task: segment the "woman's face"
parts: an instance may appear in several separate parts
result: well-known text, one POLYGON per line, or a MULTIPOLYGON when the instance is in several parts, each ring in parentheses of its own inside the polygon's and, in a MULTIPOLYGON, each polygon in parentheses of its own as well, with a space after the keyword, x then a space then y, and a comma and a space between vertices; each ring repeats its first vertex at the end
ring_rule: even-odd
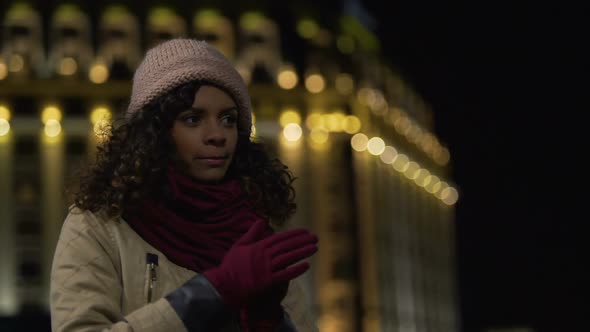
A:
POLYGON ((238 138, 237 129, 238 110, 234 101, 227 93, 220 89, 209 85, 203 85, 197 90, 191 109, 179 113, 174 121, 171 131, 171 135, 176 146, 179 158, 186 163, 189 175, 202 182, 216 182, 223 179, 233 158, 238 138))

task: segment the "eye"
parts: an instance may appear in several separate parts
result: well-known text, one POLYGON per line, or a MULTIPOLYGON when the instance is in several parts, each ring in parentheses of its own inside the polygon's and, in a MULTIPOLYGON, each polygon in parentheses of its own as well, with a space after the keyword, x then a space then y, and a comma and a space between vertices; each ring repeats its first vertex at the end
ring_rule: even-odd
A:
POLYGON ((229 127, 233 127, 237 122, 237 115, 233 114, 227 114, 222 116, 221 121, 223 125, 229 127))
POLYGON ((198 124, 201 120, 201 117, 197 115, 193 114, 188 114, 183 116, 182 115, 181 120, 182 122, 187 125, 194 125, 198 124))

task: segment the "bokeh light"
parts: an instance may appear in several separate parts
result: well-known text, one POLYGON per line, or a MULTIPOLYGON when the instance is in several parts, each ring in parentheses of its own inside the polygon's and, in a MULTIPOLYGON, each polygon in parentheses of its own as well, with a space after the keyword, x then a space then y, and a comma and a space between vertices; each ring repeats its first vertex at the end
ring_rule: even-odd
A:
POLYGON ((418 174, 417 174, 420 169, 420 168, 419 164, 414 161, 412 161, 408 163, 407 167, 404 171, 404 175, 409 179, 413 180, 417 178, 418 174))
POLYGON ((386 146, 383 152, 382 154, 381 152, 380 159, 386 164, 391 164, 394 162, 398 155, 397 151, 394 147, 390 146, 386 146))
POLYGON ((450 187, 445 188, 441 193, 441 199, 445 204, 449 205, 453 205, 457 202, 459 197, 458 192, 455 188, 448 186, 450 187))
POLYGON ((361 133, 356 133, 351 139, 351 145, 354 150, 360 152, 364 151, 367 149, 367 145, 369 140, 367 136, 366 135, 361 133))
POLYGON ((408 167, 409 159, 406 155, 402 153, 398 153, 397 157, 394 161, 392 165, 392 166, 396 171, 401 172, 405 172, 405 171, 408 167))
POLYGON ((323 91, 325 87, 325 81, 322 75, 318 74, 313 74, 308 76, 305 80, 305 85, 308 91, 312 93, 319 93, 323 91))
POLYGON ((298 78, 297 74, 294 70, 290 69, 284 69, 279 72, 277 79, 277 81, 280 87, 287 90, 292 89, 296 86, 298 82, 298 78))
POLYGON ((65 76, 70 76, 76 73, 77 69, 78 69, 78 65, 75 59, 71 57, 66 57, 62 59, 61 60, 58 69, 59 74, 65 76))
POLYGON ((45 134, 50 137, 55 137, 59 135, 61 131, 61 125, 59 121, 54 119, 49 119, 46 123, 44 129, 45 134))
POLYGON ((0 119, 6 119, 4 120, 10 121, 11 115, 10 109, 6 106, 2 105, 0 105, 0 119))
POLYGON ((352 115, 348 115, 344 117, 342 126, 344 131, 349 134, 354 134, 358 132, 361 128, 361 123, 360 119, 356 116, 352 115))
POLYGON ((430 173, 431 172, 424 168, 423 168, 418 171, 418 174, 415 180, 416 183, 421 187, 426 187, 430 182, 432 178, 430 173))
POLYGON ((324 116, 324 122, 326 129, 332 132, 341 132, 343 129, 343 127, 345 116, 342 112, 332 112, 334 113, 326 114, 324 116))
POLYGON ((62 113, 60 109, 56 106, 50 105, 44 108, 41 115, 41 120, 43 124, 47 124, 49 120, 54 120, 58 121, 58 122, 62 120, 62 113))
POLYGON ((311 39, 314 38, 319 31, 319 27, 317 23, 314 21, 310 19, 301 19, 297 24, 297 31, 299 35, 303 38, 307 39, 311 39))
POLYGON ((90 69, 89 73, 89 77, 90 81, 96 84, 101 84, 107 81, 109 76, 109 71, 107 67, 104 63, 95 63, 90 69))
POLYGON ((93 125, 102 120, 110 121, 112 118, 112 114, 108 107, 104 106, 99 106, 94 108, 91 112, 90 116, 90 120, 93 125))
POLYGON ((2 118, 0 118, 0 136, 3 136, 8 134, 10 130, 10 124, 6 119, 2 118))
POLYGON ((368 142, 367 146, 368 152, 372 154, 373 155, 380 155, 385 149, 385 142, 379 137, 372 137, 368 142))
POLYGON ((317 112, 313 112, 309 114, 308 115, 305 122, 308 129, 310 129, 319 128, 324 126, 324 118, 323 118, 321 113, 317 112))
POLYGON ((292 123, 290 123, 285 126, 283 130, 283 134, 287 141, 293 142, 297 141, 301 138, 302 134, 302 129, 298 124, 292 123))
POLYGON ((316 128, 312 129, 309 135, 311 140, 315 143, 322 144, 327 142, 329 138, 329 132, 321 128, 316 128))
POLYGON ((286 127, 289 123, 294 123, 300 125, 301 123, 301 117, 297 111, 293 109, 287 109, 281 113, 279 118, 279 122, 282 127, 286 127))

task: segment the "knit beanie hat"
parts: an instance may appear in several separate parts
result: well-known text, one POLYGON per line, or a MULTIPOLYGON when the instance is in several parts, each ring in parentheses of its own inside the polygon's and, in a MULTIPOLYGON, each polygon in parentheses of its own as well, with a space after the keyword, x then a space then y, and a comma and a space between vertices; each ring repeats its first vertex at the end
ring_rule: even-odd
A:
POLYGON ((183 84, 193 81, 208 83, 222 88, 232 96, 238 107, 238 120, 240 132, 250 135, 251 129, 251 118, 252 108, 247 88, 242 78, 229 60, 216 49, 204 41, 189 39, 178 38, 166 41, 148 50, 144 58, 135 72, 133 79, 131 98, 126 115, 127 119, 160 96, 183 84))

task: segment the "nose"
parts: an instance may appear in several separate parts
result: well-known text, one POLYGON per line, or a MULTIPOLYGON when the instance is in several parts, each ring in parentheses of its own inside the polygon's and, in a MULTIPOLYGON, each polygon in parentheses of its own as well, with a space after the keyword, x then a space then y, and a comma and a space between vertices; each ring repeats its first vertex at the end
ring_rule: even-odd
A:
POLYGON ((219 125, 215 124, 210 124, 205 130, 204 139, 205 143, 209 145, 217 146, 221 146, 225 145, 226 141, 226 138, 224 130, 219 125))

